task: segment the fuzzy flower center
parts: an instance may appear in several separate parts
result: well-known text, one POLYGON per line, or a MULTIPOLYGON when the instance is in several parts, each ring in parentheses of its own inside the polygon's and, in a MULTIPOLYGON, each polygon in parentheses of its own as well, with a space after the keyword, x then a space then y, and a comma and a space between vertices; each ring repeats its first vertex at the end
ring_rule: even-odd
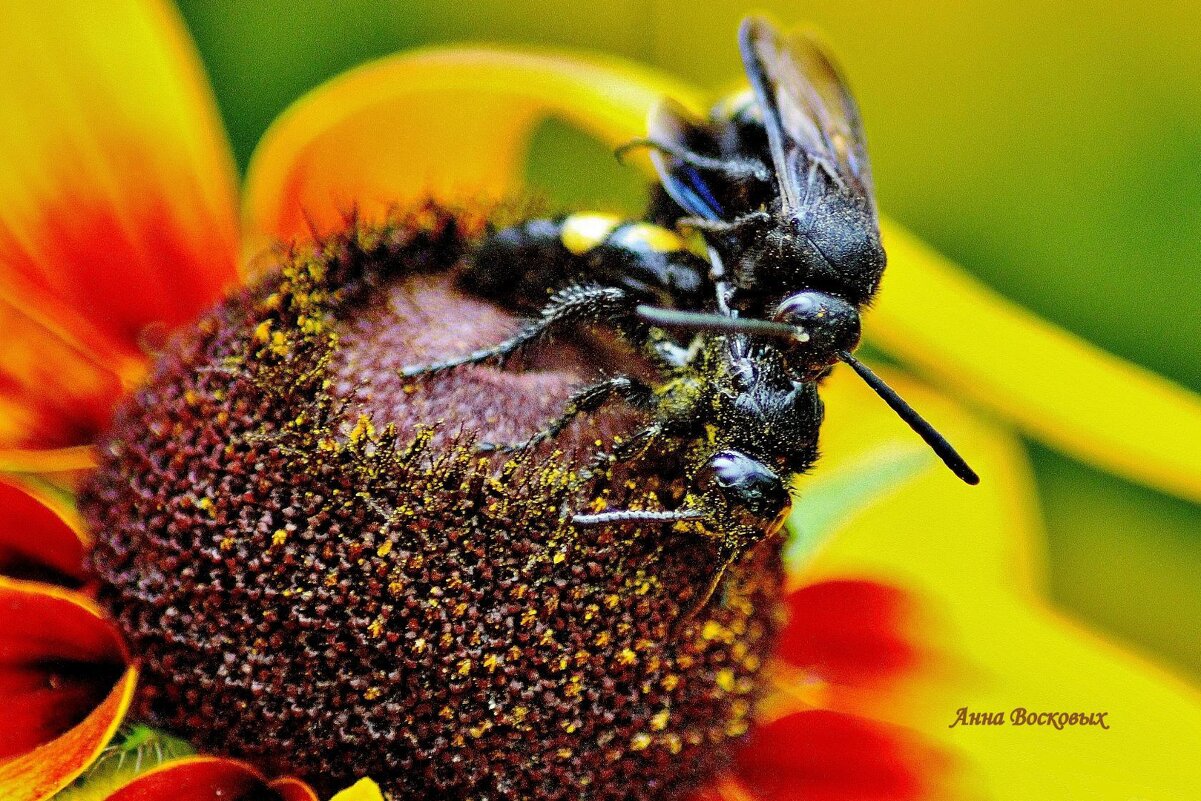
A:
POLYGON ((725 766, 730 746, 747 733, 759 694, 757 679, 772 639, 781 574, 777 547, 766 542, 732 568, 709 604, 688 618, 713 573, 714 555, 702 536, 661 525, 575 528, 569 513, 587 508, 663 508, 683 495, 677 455, 652 453, 621 467, 596 468, 596 453, 645 422, 621 407, 576 422, 547 448, 515 456, 482 453, 477 442, 519 442, 555 417, 572 391, 596 376, 628 369, 638 360, 601 332, 549 344, 506 367, 469 367, 419 380, 400 378, 399 367, 448 357, 504 339, 521 324, 511 313, 458 288, 464 255, 483 226, 474 218, 425 207, 378 228, 350 230, 309 252, 281 254, 278 268, 224 302, 164 350, 148 383, 122 405, 102 447, 103 463, 84 491, 82 507, 97 537, 90 564, 101 581, 101 596, 143 666, 137 715, 208 750, 249 759, 268 770, 298 774, 326 792, 370 775, 393 798, 592 799, 670 799, 725 766))

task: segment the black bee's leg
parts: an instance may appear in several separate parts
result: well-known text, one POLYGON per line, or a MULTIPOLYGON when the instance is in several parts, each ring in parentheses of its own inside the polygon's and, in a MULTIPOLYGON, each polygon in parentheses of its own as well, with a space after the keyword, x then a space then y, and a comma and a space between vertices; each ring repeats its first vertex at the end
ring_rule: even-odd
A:
POLYGON ((597 411, 614 398, 619 398, 637 409, 648 409, 653 405, 654 397, 650 387, 638 380, 624 376, 617 376, 594 384, 576 392, 565 404, 563 413, 544 428, 524 442, 511 445, 485 447, 480 450, 496 449, 506 451, 527 450, 559 435, 576 417, 597 411))
POLYGON ((723 173, 731 178, 738 179, 751 178, 765 182, 771 179, 771 174, 764 163, 757 159, 723 159, 710 157, 652 138, 639 138, 626 143, 615 149, 614 153, 620 160, 630 150, 640 147, 650 148, 666 154, 684 163, 704 171, 723 173))
POLYGON ((667 429, 657 423, 652 424, 623 441, 616 444, 610 454, 602 455, 603 459, 612 462, 632 461, 647 452, 658 438, 662 436, 667 429))
POLYGON ((732 553, 720 553, 720 561, 709 580, 704 590, 696 597, 685 611, 681 613, 672 626, 677 634, 690 624, 707 605, 721 584, 729 568, 736 560, 736 556, 732 553))
POLYGON ((762 210, 756 210, 730 220, 713 220, 692 216, 682 217, 676 222, 680 227, 691 229, 704 233, 728 234, 750 225, 764 225, 771 222, 772 218, 769 212, 762 210))
POLYGON ((636 318, 636 300, 624 290, 614 287, 592 286, 573 286, 557 292, 543 309, 540 318, 503 342, 451 359, 431 364, 406 367, 399 372, 405 378, 436 373, 465 365, 492 362, 502 363, 518 351, 544 337, 575 329, 583 325, 594 324, 608 325, 623 333, 635 346, 642 346, 647 326, 636 318))

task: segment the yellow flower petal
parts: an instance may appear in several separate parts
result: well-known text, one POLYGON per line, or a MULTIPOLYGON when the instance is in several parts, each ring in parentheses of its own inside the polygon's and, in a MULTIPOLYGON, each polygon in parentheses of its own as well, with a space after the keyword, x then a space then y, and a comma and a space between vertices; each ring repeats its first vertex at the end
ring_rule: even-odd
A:
MULTIPOLYGON (((41 293, 26 291, 14 303, 4 296, 0 285, 0 404, 0 449, 28 447, 58 449, 89 441, 106 424, 113 404, 127 382, 123 373, 134 375, 134 356, 118 348, 111 347, 105 336, 79 336, 81 319, 65 320, 69 312, 41 293)), ((0 454, 0 470, 9 459, 0 454)), ((5 263, 0 258, 0 284, 5 263)))
MULTIPOLYGON (((1201 770, 1191 755, 1201 751, 1201 700, 1194 691, 1151 665, 1096 638, 1047 609, 1041 596, 1041 531, 1029 469, 1017 439, 1003 429, 972 419, 958 406, 911 381, 889 379, 959 448, 983 477, 978 488, 963 487, 937 463, 858 513, 818 554, 798 582, 857 576, 896 586, 922 602, 935 625, 928 645, 939 650, 935 671, 899 694, 891 687, 886 695, 867 688, 832 691, 830 698, 840 708, 905 725, 963 755, 994 798, 1007 799, 1072 798, 1107 799, 1201 797, 1201 770), (1014 726, 1009 717, 1018 707, 1037 712, 1106 713, 1109 727, 1014 726), (1005 725, 949 728, 961 706, 973 712, 1004 713, 1005 725)), ((913 436, 874 395, 840 367, 824 392, 829 417, 823 436, 824 457, 814 481, 895 439, 897 448, 913 436)))
POLYGON ((1012 421, 1032 435, 1079 458, 1127 478, 1196 501, 1201 499, 1201 397, 1145 370, 1109 354, 1031 314, 989 290, 895 224, 885 220, 883 230, 890 263, 878 302, 863 323, 868 338, 943 385, 1012 421))
POLYGON ((362 778, 353 785, 335 794, 329 801, 383 801, 382 792, 376 783, 369 778, 362 778))
POLYGON ((617 59, 485 49, 425 50, 381 60, 340 76, 301 99, 273 125, 255 153, 248 172, 244 220, 252 253, 271 239, 291 240, 342 225, 350 212, 372 220, 397 203, 429 195, 461 202, 495 200, 519 190, 528 140, 539 123, 551 117, 564 118, 613 147, 645 133, 645 118, 652 104, 665 93, 699 108, 696 92, 662 75, 617 59))
MULTIPOLYGON (((18 406, 23 392, 38 402, 52 403, 60 389, 78 386, 58 399, 64 404, 85 395, 80 414, 88 414, 103 393, 97 386, 137 371, 148 326, 173 326, 189 320, 235 278, 237 242, 234 171, 219 120, 195 53, 175 12, 163 3, 120 0, 102 4, 54 2, 0 4, 0 28, 6 35, 0 54, 0 105, 5 115, 0 138, 0 317, 5 321, 5 348, 0 365, 0 386, 16 385, 3 399, 3 407, 18 406), (76 363, 92 356, 103 369, 75 370, 58 356, 67 349, 76 363), (37 378, 57 373, 58 378, 40 386, 37 378)), ((64 444, 40 440, 38 430, 24 444, 64 444)), ((34 425, 44 422, 40 412, 23 418, 34 425)), ((69 434, 76 420, 62 421, 69 434)))

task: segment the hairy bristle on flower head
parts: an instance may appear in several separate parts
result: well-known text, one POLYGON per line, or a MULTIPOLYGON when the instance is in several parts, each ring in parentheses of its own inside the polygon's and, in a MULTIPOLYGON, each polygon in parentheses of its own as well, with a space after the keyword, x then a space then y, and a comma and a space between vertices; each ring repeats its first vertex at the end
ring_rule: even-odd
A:
POLYGON ((278 267, 216 308, 164 350, 148 383, 124 403, 102 448, 103 463, 84 491, 82 507, 97 537, 90 564, 102 583, 100 594, 143 666, 139 714, 208 750, 248 758, 269 770, 300 774, 327 791, 370 775, 394 798, 667 799, 713 775, 751 723, 760 669, 772 639, 780 573, 777 545, 766 542, 731 569, 714 599, 685 625, 679 624, 709 584, 715 557, 702 537, 662 525, 572 527, 569 513, 586 508, 670 508, 683 494, 678 456, 652 453, 622 469, 587 470, 597 451, 644 421, 621 407, 579 421, 548 447, 518 456, 479 453, 477 442, 510 442, 529 436, 557 414, 573 390, 595 376, 627 369, 633 357, 600 332, 540 347, 519 365, 466 368, 419 380, 401 378, 397 369, 495 343, 521 323, 493 304, 457 289, 463 257, 484 227, 478 218, 430 206, 407 211, 381 227, 354 226, 311 250, 280 253, 278 267))

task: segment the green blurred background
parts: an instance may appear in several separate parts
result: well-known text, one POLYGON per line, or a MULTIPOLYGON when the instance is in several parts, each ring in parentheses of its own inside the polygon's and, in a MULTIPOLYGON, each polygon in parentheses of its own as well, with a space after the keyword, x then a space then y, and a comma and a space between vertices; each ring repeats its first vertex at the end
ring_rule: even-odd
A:
MULTIPOLYGON (((618 0, 596 3, 551 1, 422 2, 182 0, 181 6, 208 67, 241 168, 270 121, 303 91, 364 60, 423 44, 474 41, 563 45, 605 51, 666 68, 698 84, 722 89, 740 75, 733 31, 747 9, 768 10, 783 22, 812 24, 823 32, 839 56, 863 107, 881 207, 1002 293, 1096 343, 1201 392, 1201 4, 1194 0, 1132 5, 1094 0, 1005 2, 914 0, 732 3, 618 0)), ((1048 526, 1049 590, 1057 605, 1197 681, 1201 679, 1201 508, 1124 482, 1031 443, 1048 526)), ((609 155, 571 131, 552 125, 540 133, 533 173, 550 197, 563 205, 639 209, 639 181, 618 168, 609 155)), ((1181 443, 1201 460, 1201 443, 1181 443)))

